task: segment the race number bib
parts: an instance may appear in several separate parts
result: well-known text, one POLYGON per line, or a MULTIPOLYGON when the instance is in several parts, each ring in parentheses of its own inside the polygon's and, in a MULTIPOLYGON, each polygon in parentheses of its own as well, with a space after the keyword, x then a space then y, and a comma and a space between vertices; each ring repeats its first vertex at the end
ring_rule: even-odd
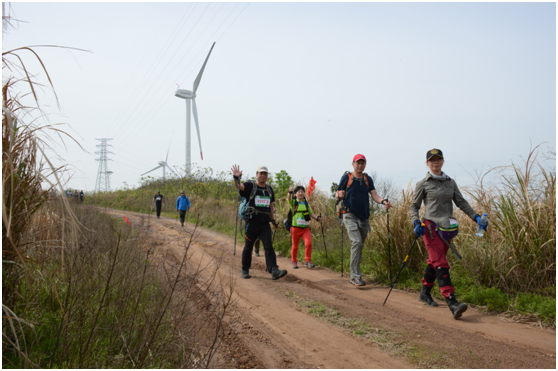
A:
POLYGON ((156 199, 157 201, 161 201, 161 197, 157 197, 156 199))
POLYGON ((298 217, 297 220, 297 225, 300 226, 309 226, 309 221, 307 221, 302 217, 298 217))
POLYGON ((258 207, 270 207, 271 201, 271 197, 269 196, 255 196, 255 206, 258 207))
POLYGON ((450 228, 457 228, 458 226, 458 221, 454 218, 451 217, 449 218, 450 228))

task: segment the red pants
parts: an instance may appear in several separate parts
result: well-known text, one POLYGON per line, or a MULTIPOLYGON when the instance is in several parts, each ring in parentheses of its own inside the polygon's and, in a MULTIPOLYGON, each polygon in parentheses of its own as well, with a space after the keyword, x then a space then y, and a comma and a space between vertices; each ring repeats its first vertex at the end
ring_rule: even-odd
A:
POLYGON ((310 228, 305 228, 291 227, 292 245, 291 254, 291 258, 292 262, 297 262, 298 247, 301 237, 304 241, 305 247, 305 262, 311 261, 312 245, 312 240, 310 228))
MULTIPOLYGON (((445 268, 449 269, 450 267, 446 257, 449 248, 441 239, 435 229, 435 225, 428 220, 424 220, 426 231, 423 238, 428 255, 427 264, 438 273, 438 268, 445 268), (432 235, 433 238, 431 238, 429 226, 431 225, 432 235)), ((452 292, 453 294, 455 290, 452 285, 446 285, 444 286, 440 286, 440 291, 444 297, 448 297, 452 292)), ((426 281, 424 277, 422 280, 423 285, 431 287, 434 285, 434 281, 430 282, 426 281)), ((447 277, 449 280, 449 271, 447 271, 447 277)), ((438 277, 438 281, 440 282, 440 277, 438 277)), ((451 244, 451 241, 447 242, 451 244)))

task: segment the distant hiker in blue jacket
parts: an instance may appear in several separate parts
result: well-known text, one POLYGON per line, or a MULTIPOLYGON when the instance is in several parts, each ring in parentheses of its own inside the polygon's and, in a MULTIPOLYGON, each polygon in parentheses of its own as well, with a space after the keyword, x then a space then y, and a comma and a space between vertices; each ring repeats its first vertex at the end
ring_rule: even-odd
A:
POLYGON ((180 195, 177 199, 176 204, 176 208, 179 213, 180 217, 181 226, 184 226, 186 211, 188 211, 190 207, 190 202, 188 197, 186 197, 185 192, 186 191, 182 190, 180 195))

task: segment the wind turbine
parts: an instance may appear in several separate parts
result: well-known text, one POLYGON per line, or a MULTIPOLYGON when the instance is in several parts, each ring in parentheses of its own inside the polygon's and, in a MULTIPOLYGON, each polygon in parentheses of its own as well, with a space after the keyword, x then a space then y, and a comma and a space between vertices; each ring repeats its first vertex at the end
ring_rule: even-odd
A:
POLYGON ((193 114, 198 137, 201 159, 203 160, 203 156, 200 133, 198 122, 197 109, 195 98, 198 87, 207 62, 215 44, 214 42, 196 79, 193 86, 193 91, 178 89, 175 94, 175 96, 186 100, 186 173, 190 175, 191 155, 191 120, 190 122, 191 103, 193 106, 193 114))
POLYGON ((170 148, 170 144, 169 143, 169 148, 167 152, 167 155, 165 161, 162 161, 162 160, 157 163, 160 165, 152 169, 145 173, 141 174, 141 176, 142 176, 160 168, 162 168, 163 172, 163 179, 165 179, 166 175, 165 168, 167 168, 173 173, 178 176, 174 170, 168 165, 167 161, 170 148))

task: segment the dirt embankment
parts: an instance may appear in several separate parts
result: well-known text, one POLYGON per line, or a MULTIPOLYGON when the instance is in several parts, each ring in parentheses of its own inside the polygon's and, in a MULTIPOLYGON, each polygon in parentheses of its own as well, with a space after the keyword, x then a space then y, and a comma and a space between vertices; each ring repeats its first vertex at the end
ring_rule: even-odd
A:
MULTIPOLYGON (((265 257, 253 257, 251 273, 253 279, 245 280, 240 278, 240 263, 242 246, 237 244, 236 256, 233 256, 233 239, 215 232, 199 228, 196 232, 195 242, 190 251, 192 263, 210 266, 220 259, 220 280, 225 284, 231 280, 234 284, 234 311, 227 319, 228 328, 221 359, 221 367, 248 368, 550 368, 556 369, 556 335, 554 330, 538 328, 532 325, 511 322, 504 317, 484 314, 470 307, 461 320, 454 320, 445 303, 436 308, 428 307, 417 300, 417 294, 393 290, 386 305, 382 305, 390 287, 369 285, 363 288, 356 288, 350 285, 347 277, 341 278, 339 274, 322 268, 292 270, 289 258, 278 257, 278 266, 289 271, 285 278, 273 282, 265 269, 265 257)), ((173 219, 162 217, 158 219, 151 217, 149 221, 151 235, 158 240, 157 253, 162 257, 178 259, 184 252, 178 240, 188 238, 194 231, 194 225, 187 225, 183 228, 173 219)), ((133 225, 147 215, 111 210, 105 210, 116 217, 127 216, 133 225)))

